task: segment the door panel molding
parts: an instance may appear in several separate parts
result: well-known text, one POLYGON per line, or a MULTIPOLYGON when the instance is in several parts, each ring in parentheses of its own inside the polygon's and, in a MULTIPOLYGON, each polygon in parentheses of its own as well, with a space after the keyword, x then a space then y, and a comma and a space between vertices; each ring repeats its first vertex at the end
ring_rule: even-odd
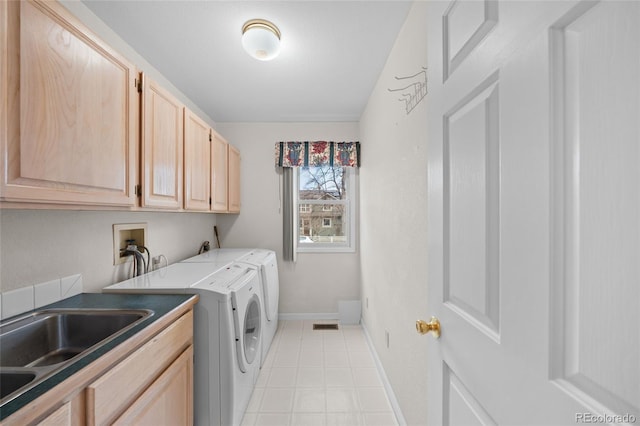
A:
POLYGON ((553 125, 552 212, 552 237, 551 324, 550 334, 551 352, 550 376, 564 390, 597 411, 640 415, 640 386, 637 380, 640 375, 640 343, 640 314, 637 309, 640 293, 637 284, 640 280, 638 236, 640 232, 640 175, 637 165, 640 157, 639 93, 640 53, 636 47, 640 32, 635 24, 640 16, 640 5, 634 2, 579 3, 551 28, 552 121, 553 125), (628 336, 626 346, 601 344, 611 334, 628 336), (609 79, 600 78, 605 72, 609 79))
POLYGON ((458 1, 454 0, 445 13, 443 17, 443 81, 447 80, 451 75, 491 31, 498 23, 498 2, 494 0, 485 0, 481 2, 458 1))
POLYGON ((498 424, 491 416, 478 400, 474 397, 472 392, 467 387, 445 362, 443 362, 443 421, 443 426, 456 425, 473 425, 494 426, 498 424))
POLYGON ((500 341, 500 317, 499 296, 500 290, 499 267, 499 180, 499 73, 495 72, 473 90, 444 115, 443 144, 444 207, 443 240, 444 244, 443 273, 443 303, 496 341, 500 341))

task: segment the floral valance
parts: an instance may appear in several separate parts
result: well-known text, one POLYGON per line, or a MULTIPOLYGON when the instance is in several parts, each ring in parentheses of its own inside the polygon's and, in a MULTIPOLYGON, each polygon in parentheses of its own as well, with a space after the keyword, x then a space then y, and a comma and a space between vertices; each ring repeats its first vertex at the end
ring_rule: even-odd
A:
POLYGON ((316 141, 313 142, 282 142, 276 143, 276 165, 280 167, 296 167, 319 166, 342 167, 360 167, 360 142, 338 142, 316 141))

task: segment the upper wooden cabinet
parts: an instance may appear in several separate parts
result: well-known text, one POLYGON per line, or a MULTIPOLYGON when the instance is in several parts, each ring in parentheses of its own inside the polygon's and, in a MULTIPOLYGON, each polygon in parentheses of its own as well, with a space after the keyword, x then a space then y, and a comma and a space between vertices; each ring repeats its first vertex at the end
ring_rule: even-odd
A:
POLYGON ((240 152, 217 133, 213 132, 212 151, 211 191, 212 195, 212 211, 219 213, 240 213, 240 152))
POLYGON ((172 95, 147 76, 143 75, 142 116, 142 159, 141 163, 142 173, 142 206, 176 210, 182 208, 183 186, 183 114, 184 106, 172 95))
POLYGON ((229 213, 239 213, 241 205, 240 200, 240 151, 233 146, 229 144, 228 155, 228 191, 229 207, 228 209, 229 213))
POLYGON ((0 201, 9 206, 23 207, 25 203, 43 203, 48 205, 89 206, 127 209, 141 207, 150 209, 231 212, 239 212, 239 153, 172 95, 97 37, 55 0, 0 1, 0 155, 0 201), (139 183, 141 192, 137 203, 136 187, 139 183))
POLYGON ((212 144, 212 155, 211 186, 212 205, 211 206, 212 211, 224 213, 228 211, 228 142, 218 134, 213 131, 212 144))
POLYGON ((138 115, 136 80, 138 74, 135 66, 98 38, 58 3, 47 1, 2 1, 0 5, 0 53, 0 133, 0 201, 127 206, 135 206, 138 115))
POLYGON ((212 140, 210 127, 202 120, 185 107, 184 112, 185 131, 184 136, 185 191, 184 206, 185 210, 209 211, 211 194, 210 187, 210 180, 212 140))

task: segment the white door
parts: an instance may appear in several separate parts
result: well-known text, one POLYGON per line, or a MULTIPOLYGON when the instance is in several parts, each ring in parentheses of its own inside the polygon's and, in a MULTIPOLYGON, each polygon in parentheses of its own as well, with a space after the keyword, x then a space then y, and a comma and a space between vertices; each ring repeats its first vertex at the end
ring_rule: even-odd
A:
POLYGON ((428 409, 430 425, 521 424, 640 423, 640 2, 513 1, 429 2, 428 35, 428 147, 429 313, 440 319, 442 334, 438 340, 429 335, 428 409))

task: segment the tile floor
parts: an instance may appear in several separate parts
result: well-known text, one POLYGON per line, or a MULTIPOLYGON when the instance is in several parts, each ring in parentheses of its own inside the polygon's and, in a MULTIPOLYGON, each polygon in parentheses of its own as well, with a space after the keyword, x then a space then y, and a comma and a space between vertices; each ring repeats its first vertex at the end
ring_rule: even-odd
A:
POLYGON ((313 323, 335 323, 335 321, 301 321, 290 320, 281 322, 262 370, 241 426, 397 426, 396 420, 361 327, 357 326, 340 326, 338 330, 312 330, 313 323))

